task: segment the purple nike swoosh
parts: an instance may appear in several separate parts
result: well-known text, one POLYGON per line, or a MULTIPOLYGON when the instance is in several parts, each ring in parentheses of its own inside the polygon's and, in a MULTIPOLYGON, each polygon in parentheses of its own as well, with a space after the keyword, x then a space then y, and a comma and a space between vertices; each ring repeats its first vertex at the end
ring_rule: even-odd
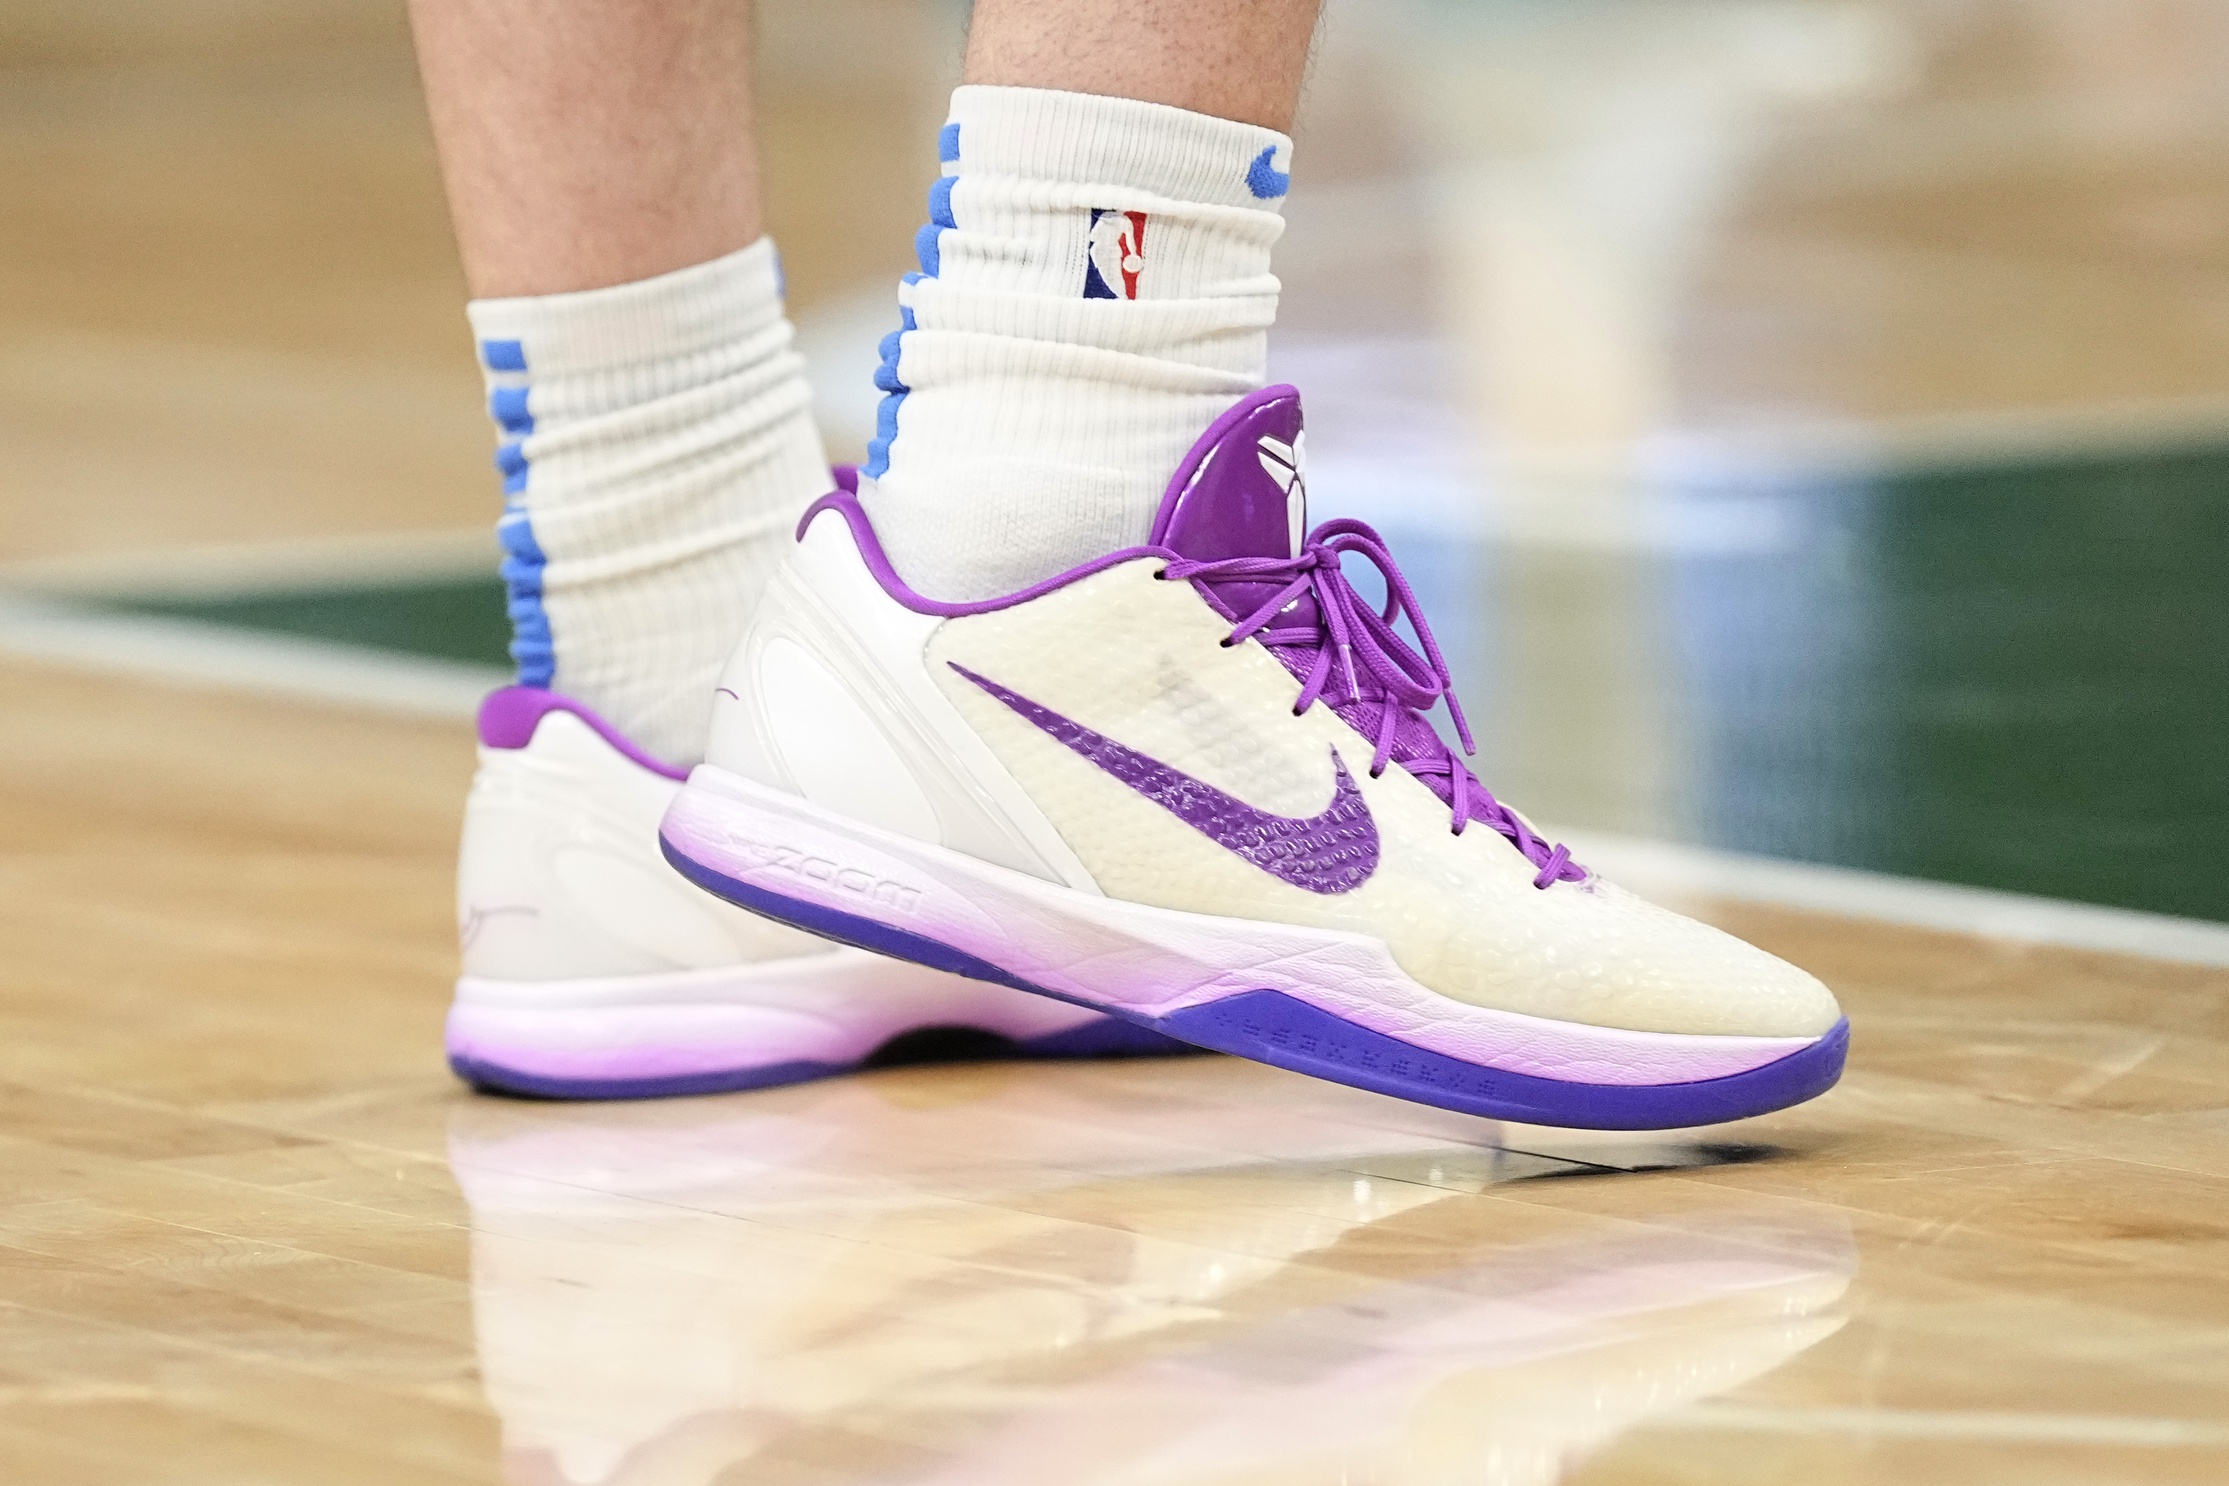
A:
POLYGON ((1235 854, 1281 880, 1314 893, 1336 895, 1357 888, 1372 875, 1380 856, 1379 836, 1367 804, 1335 748, 1330 749, 1334 767, 1333 798, 1325 810, 1309 818, 1293 818, 1266 812, 1056 713, 954 662, 953 669, 1040 729, 1235 854))

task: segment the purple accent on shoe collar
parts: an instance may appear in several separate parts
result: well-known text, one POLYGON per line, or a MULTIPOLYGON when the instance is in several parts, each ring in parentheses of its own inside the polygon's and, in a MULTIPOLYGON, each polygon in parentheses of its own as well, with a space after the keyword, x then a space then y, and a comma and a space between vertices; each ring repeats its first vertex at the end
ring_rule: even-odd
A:
POLYGON ((677 781, 686 779, 689 769, 670 765, 649 756, 594 710, 558 692, 542 688, 514 686, 497 689, 484 700, 478 712, 479 741, 490 748, 519 749, 529 744, 543 716, 553 712, 566 712, 581 718, 603 739, 631 761, 663 777, 677 781))
POLYGON ((838 490, 823 496, 805 511, 796 531, 800 541, 813 522, 825 512, 834 512, 846 520, 865 566, 893 601, 914 612, 939 617, 957 617, 998 611, 1025 603, 1105 569, 1144 557, 1173 558, 1174 552, 1150 546, 1119 549, 1015 593, 994 599, 964 602, 939 601, 917 593, 896 572, 855 493, 838 490))
POLYGON ((1299 390, 1282 383, 1249 395, 1214 421, 1181 462, 1165 492, 1148 541, 1200 561, 1247 557, 1293 558, 1296 536, 1307 529, 1304 519, 1295 522, 1291 503, 1297 499, 1304 518, 1306 489, 1297 464, 1297 450, 1304 426, 1299 390), (1272 465, 1291 468, 1292 478, 1284 484, 1272 473, 1272 465), (1295 453, 1290 461, 1277 449, 1295 453))
MULTIPOLYGON (((1681 1129, 1765 1113, 1813 1098, 1837 1082, 1846 1058, 1849 1030, 1846 1018, 1817 1041, 1769 1064, 1721 1078, 1663 1085, 1602 1085, 1556 1080, 1463 1062, 1353 1024, 1281 992, 1266 989, 1236 994, 1157 1018, 1127 1009, 1093 1007, 1183 1041, 1363 1089, 1469 1114, 1553 1126, 1608 1129, 1681 1129)), ((683 854, 661 836, 663 854, 690 881, 721 898, 825 938, 996 984, 1074 1002, 958 948, 892 925, 745 884, 683 854)))
POLYGON ((832 467, 832 476, 837 490, 856 495, 858 487, 859 476, 858 467, 853 464, 839 464, 832 467))
POLYGON ((963 666, 949 662, 951 668, 1064 745, 1236 855, 1286 883, 1323 896, 1341 894, 1359 887, 1373 874, 1380 857, 1380 838, 1368 807, 1335 747, 1328 750, 1334 768, 1332 800, 1320 813, 1303 819, 1266 812, 1048 709, 963 666))

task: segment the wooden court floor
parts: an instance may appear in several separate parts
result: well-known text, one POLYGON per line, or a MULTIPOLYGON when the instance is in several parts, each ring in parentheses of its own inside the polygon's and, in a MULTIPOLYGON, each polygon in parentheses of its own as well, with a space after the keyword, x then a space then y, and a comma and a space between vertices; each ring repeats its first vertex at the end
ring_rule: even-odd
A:
MULTIPOLYGON (((2229 974, 1720 903, 1708 915, 1828 978, 1857 1023, 1850 1076, 1815 1105, 1721 1130, 1607 1138, 1471 1121, 1217 1057, 1100 1065, 940 1064, 752 1095, 596 1107, 481 1099, 453 1082, 438 1054, 454 951, 451 854, 472 753, 469 728, 0 662, 0 1486, 855 1486, 1540 1486, 1575 1483, 2167 1483, 2229 1480, 2229 974)), ((1289 335, 1318 344, 1469 329, 1477 286, 1551 288, 1594 265, 1542 332, 1587 354, 1541 359, 1521 337, 1491 343, 1538 383, 1468 390, 1556 415, 1534 434, 1618 440, 1642 414, 1704 432, 1811 407, 1906 444, 1981 425, 2224 426, 2221 10, 2196 2, 1562 7, 1573 36, 1485 7, 1357 4, 1334 14, 1301 133, 1309 173, 1282 256, 1289 335), (1670 190, 1630 232, 1586 209, 1594 165, 1654 139, 1670 108, 1706 210, 1670 190), (1490 197, 1515 215, 1357 234, 1512 137, 1550 163, 1490 197), (1789 94, 1756 59, 1850 56, 1789 94), (1686 233, 1698 259, 1672 314, 1656 267, 1686 233), (1504 262, 1482 250, 1511 236, 1584 249, 1504 262), (1713 160, 1743 179, 1718 214, 1713 160)), ((254 544, 484 534, 496 506, 457 273, 398 6, 387 0, 184 0, 156 7, 21 0, 0 25, 0 563, 75 562, 254 544)), ((766 159, 795 311, 808 326, 908 267, 957 10, 905 0, 762 0, 766 159)))
POLYGON ((448 1078, 437 1049, 451 961, 450 852, 471 751, 466 727, 149 685, 0 662, 0 942, 5 944, 0 1224, 0 1481, 61 1483, 1016 1483, 2204 1482, 2229 1473, 2229 973, 1728 906, 1716 917, 1829 979, 1858 1027, 1845 1084, 1811 1106, 1732 1127, 1660 1137, 1580 1136, 1455 1117, 1219 1057, 1054 1068, 988 1062, 902 1068, 784 1091, 627 1105, 569 1106, 476 1098, 448 1078))

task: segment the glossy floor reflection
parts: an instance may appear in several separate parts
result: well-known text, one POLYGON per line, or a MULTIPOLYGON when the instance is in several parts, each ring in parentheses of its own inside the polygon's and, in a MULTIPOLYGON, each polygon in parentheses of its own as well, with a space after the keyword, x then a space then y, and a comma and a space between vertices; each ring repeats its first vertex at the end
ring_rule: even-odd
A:
POLYGON ((0 907, 0 1480, 51 1486, 664 1486, 847 1486, 860 1482, 1113 1481, 1128 1486, 1474 1486, 1481 1481, 1734 1486, 2218 1482, 2229 1465, 2229 978, 2225 972, 1704 901, 1684 905, 1822 975, 1858 1027, 1844 1084, 1813 1104, 1709 1132, 1600 1136, 1474 1121, 1228 1059, 899 1068, 784 1091, 600 1108, 476 1099, 438 1061, 452 950, 455 805, 471 769, 470 728, 137 684, 0 664, 0 907))
POLYGON ((1274 1109, 1207 1102, 1225 1066, 1167 1066, 1072 1078, 1001 1069, 885 1074, 785 1098, 626 1111, 554 1111, 482 1101, 457 1110, 449 1158, 472 1209, 474 1313, 483 1379, 503 1422, 505 1471, 519 1486, 683 1486, 720 1481, 988 1483, 1462 1482, 1541 1486, 1635 1423, 1749 1382, 1832 1333, 1857 1259, 1841 1214, 1733 1199, 1710 1209, 1579 1221, 1492 1199, 1503 1184, 1611 1176, 1603 1169, 1453 1139, 1283 1116, 1274 1109))

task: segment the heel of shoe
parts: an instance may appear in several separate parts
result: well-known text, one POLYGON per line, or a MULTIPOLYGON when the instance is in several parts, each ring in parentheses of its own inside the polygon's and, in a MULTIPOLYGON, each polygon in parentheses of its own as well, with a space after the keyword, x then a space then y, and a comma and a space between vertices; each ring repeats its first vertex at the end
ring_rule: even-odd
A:
POLYGON ((459 1077, 480 1091, 562 1100, 636 1099, 747 1090, 810 1080, 846 1070, 861 1061, 842 1031, 782 1012, 755 1007, 659 1004, 601 1008, 532 1009, 474 1004, 463 984, 446 1026, 448 1064, 459 1077))
POLYGON ((936 1029, 986 1035, 1015 1056, 1047 1059, 1155 1055, 1188 1050, 1182 1043, 1060 1003, 1017 995, 993 986, 932 975, 876 956, 831 949, 798 958, 714 970, 531 983, 465 978, 459 983, 445 1038, 450 1065, 461 1078, 482 1090, 541 1098, 577 1100, 633 1099, 739 1091, 801 1082, 857 1069, 899 1038, 936 1029))

